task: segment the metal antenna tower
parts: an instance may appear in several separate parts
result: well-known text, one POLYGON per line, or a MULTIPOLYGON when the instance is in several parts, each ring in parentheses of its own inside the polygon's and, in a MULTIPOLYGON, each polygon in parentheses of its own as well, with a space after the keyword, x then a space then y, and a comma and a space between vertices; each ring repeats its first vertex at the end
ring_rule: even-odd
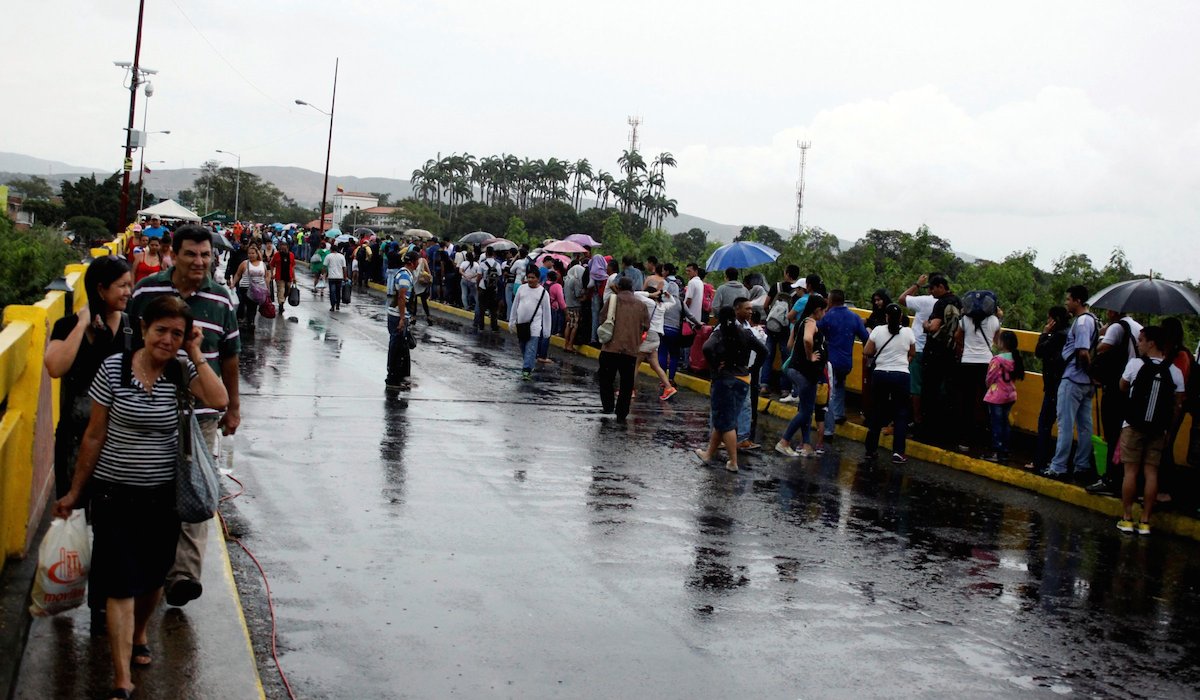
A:
POLYGON ((807 141, 797 141, 797 147, 801 150, 801 155, 799 169, 799 179, 797 183, 797 209, 795 229, 795 233, 801 233, 803 224, 803 199, 805 184, 805 177, 807 150, 811 147, 811 142, 807 141))
POLYGON ((630 151, 632 152, 637 151, 638 141, 638 129, 643 119, 639 116, 629 116, 627 121, 631 128, 629 137, 630 143, 630 151))

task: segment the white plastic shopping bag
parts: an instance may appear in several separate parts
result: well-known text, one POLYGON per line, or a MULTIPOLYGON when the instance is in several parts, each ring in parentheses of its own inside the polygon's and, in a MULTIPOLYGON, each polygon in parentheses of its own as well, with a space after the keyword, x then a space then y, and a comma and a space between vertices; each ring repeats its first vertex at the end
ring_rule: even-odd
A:
POLYGON ((76 509, 67 520, 57 518, 52 521, 38 550, 38 567, 31 596, 30 614, 37 617, 57 614, 79 606, 86 600, 86 587, 90 564, 91 550, 87 526, 83 509, 76 509))

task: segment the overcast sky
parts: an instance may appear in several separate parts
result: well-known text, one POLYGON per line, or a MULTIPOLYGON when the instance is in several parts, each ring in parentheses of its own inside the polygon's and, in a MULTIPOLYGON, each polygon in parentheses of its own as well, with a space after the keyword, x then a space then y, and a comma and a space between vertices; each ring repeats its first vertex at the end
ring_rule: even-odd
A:
MULTIPOLYGON (((294 99, 329 107, 335 55, 341 58, 331 174, 403 177, 439 151, 587 159, 611 171, 628 137, 627 115, 642 116, 642 153, 673 152, 680 166, 667 174, 668 192, 685 212, 726 223, 789 226, 794 222, 799 139, 810 140, 805 221, 852 240, 871 227, 913 230, 924 222, 960 250, 991 258, 1034 247, 1044 268, 1065 251, 1085 252, 1099 263, 1121 244, 1139 272, 1153 269, 1173 278, 1199 278, 1190 249, 1200 211, 1200 93, 1194 86, 1200 60, 1200 2, 880 2, 535 1, 272 0, 147 0, 141 63, 159 71, 149 106, 149 130, 171 129, 172 135, 154 137, 146 156, 169 167, 195 167, 222 149, 241 153, 243 165, 288 165, 323 170, 327 119, 294 99)), ((119 168, 129 99, 113 61, 133 58, 137 0, 48 0, 23 4, 5 41, 11 60, 0 81, 10 99, 5 118, 6 150, 90 167, 119 168)))

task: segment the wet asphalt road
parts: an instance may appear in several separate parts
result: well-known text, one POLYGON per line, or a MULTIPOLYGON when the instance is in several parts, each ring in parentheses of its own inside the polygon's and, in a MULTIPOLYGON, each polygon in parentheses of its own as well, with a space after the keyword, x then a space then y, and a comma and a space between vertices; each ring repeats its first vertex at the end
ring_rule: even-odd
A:
MULTIPOLYGON (((819 460, 788 460, 771 452, 745 458, 739 475, 700 466, 690 452, 706 435, 707 398, 684 390, 667 406, 653 398, 654 381, 644 376, 627 428, 599 419, 592 361, 572 356, 521 383, 514 335, 477 334, 457 317, 421 321, 409 398, 386 397, 383 386, 386 339, 381 302, 360 295, 336 314, 305 290, 303 303, 275 321, 262 320, 243 353, 243 427, 231 444, 233 466, 248 490, 232 504, 241 532, 268 572, 276 600, 281 662, 300 698, 486 697, 807 698, 916 697, 1195 697, 1200 690, 1200 559, 1196 543, 1165 537, 1137 539, 1117 533, 1110 519, 973 476, 930 465, 857 467, 862 445, 848 444, 819 460)), ((238 576, 260 650, 265 644, 260 585, 240 566, 238 576)), ((771 445, 785 424, 762 417, 763 444, 771 445)), ((260 670, 273 696, 270 662, 260 652, 260 670)))

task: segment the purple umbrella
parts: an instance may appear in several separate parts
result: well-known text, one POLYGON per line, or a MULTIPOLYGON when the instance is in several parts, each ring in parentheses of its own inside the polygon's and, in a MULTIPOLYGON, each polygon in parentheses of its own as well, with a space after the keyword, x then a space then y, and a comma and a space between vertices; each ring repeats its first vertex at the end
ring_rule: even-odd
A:
POLYGON ((595 240, 590 236, 586 234, 574 234, 567 236, 565 240, 587 247, 596 247, 601 245, 601 243, 595 240))
POLYGON ((569 240, 564 240, 560 241, 554 241, 545 246, 544 250, 547 252, 571 254, 578 253, 582 253, 586 252, 586 248, 579 243, 569 240))

